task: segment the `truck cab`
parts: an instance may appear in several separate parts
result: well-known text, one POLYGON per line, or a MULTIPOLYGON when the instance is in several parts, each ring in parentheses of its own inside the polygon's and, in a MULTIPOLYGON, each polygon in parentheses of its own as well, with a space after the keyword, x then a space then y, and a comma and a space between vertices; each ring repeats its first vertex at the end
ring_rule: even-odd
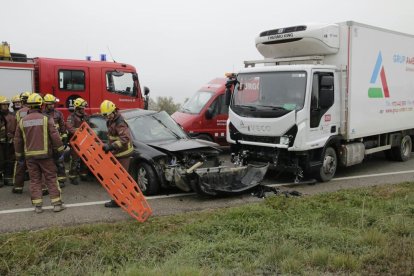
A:
POLYGON ((44 94, 49 93, 53 94, 60 100, 57 106, 64 114, 65 118, 73 108, 73 103, 76 98, 80 97, 84 99, 88 102, 87 112, 91 114, 99 112, 100 103, 104 100, 112 100, 119 109, 144 108, 145 104, 145 99, 141 91, 137 73, 135 68, 131 65, 120 63, 100 61, 91 61, 59 59, 43 58, 34 58, 36 71, 35 72, 36 83, 35 91, 39 91, 44 94))
POLYGON ((179 111, 175 112, 172 116, 175 121, 180 124, 187 133, 192 137, 215 142, 223 146, 227 146, 226 137, 226 124, 228 117, 228 107, 225 103, 225 93, 227 78, 217 78, 212 80, 201 88, 183 105, 179 111))

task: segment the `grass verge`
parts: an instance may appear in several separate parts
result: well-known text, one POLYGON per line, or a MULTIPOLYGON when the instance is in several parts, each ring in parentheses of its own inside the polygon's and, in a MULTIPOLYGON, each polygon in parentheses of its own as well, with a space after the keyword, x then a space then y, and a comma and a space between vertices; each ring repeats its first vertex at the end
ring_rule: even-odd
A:
POLYGON ((139 275, 202 275, 301 274, 305 275, 336 274, 351 274, 372 275, 377 274, 414 275, 414 182, 352 190, 299 198, 271 197, 258 204, 165 217, 155 217, 142 224, 132 221, 109 224, 101 224, 0 235, 0 275, 14 274, 33 275, 69 275, 102 274, 139 275))

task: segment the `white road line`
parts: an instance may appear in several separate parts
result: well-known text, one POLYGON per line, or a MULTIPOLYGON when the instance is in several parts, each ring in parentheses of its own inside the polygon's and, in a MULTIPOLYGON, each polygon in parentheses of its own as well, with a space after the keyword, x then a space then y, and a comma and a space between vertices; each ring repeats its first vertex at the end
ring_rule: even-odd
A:
MULTIPOLYGON (((361 178, 377 177, 384 176, 392 175, 405 174, 414 173, 414 170, 407 170, 409 171, 404 171, 392 172, 384 173, 372 174, 355 176, 345 177, 340 177, 332 179, 331 181, 336 181, 349 180, 361 178)), ((296 183, 292 182, 288 182, 288 183, 266 184, 266 186, 273 187, 285 186, 289 185, 293 185, 296 183)))
MULTIPOLYGON (((355 176, 335 178, 330 181, 338 181, 355 179, 360 178, 378 177, 383 176, 393 175, 404 174, 414 173, 414 170, 410 170, 406 171, 402 171, 385 173, 373 174, 355 176)), ((196 194, 194 193, 184 193, 180 194, 165 195, 155 196, 151 196, 145 198, 148 200, 157 199, 161 199, 178 197, 191 196, 196 194)), ((66 208, 98 205, 104 204, 107 201, 96 201, 94 202, 89 202, 69 204, 65 204, 66 208)), ((7 214, 25 212, 33 212, 33 207, 31 208, 25 208, 5 210, 0 211, 0 215, 3 214, 7 214)), ((283 186, 295 184, 293 181, 289 183, 266 184, 266 186, 273 187, 283 186)), ((52 206, 46 206, 42 209, 52 209, 52 206)))
MULTIPOLYGON (((147 200, 160 199, 171 198, 189 196, 195 195, 195 193, 184 193, 182 194, 163 195, 157 196, 152 196, 146 197, 147 200)), ((64 205, 68 208, 75 207, 89 206, 96 205, 103 205, 103 204, 108 201, 96 201, 92 202, 86 202, 80 203, 66 204, 64 205)), ((19 213, 24 212, 32 212, 34 211, 33 207, 29 208, 24 208, 14 209, 4 210, 0 211, 0 215, 3 214, 19 213)), ((43 209, 53 209, 53 207, 51 206, 44 206, 43 209)))

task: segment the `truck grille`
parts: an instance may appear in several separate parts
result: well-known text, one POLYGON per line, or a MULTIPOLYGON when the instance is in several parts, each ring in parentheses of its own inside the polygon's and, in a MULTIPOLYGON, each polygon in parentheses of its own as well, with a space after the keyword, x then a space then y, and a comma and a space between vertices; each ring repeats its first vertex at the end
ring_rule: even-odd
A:
POLYGON ((307 27, 303 25, 299 26, 296 26, 284 28, 282 28, 271 30, 265 31, 261 33, 260 32, 260 37, 261 37, 278 34, 288 33, 293 32, 302 31, 306 30, 307 27))
POLYGON ((239 140, 245 141, 256 142, 272 144, 279 144, 280 140, 280 137, 261 136, 247 135, 239 133, 236 135, 230 135, 233 140, 239 140), (236 136, 238 137, 233 137, 236 136))

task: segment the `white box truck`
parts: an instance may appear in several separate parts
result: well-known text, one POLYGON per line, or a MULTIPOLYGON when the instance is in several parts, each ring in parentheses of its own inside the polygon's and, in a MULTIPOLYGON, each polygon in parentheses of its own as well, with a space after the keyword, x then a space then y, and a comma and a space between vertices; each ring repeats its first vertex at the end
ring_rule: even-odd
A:
POLYGON ((414 133, 414 36, 349 21, 327 25, 304 25, 274 29, 262 32, 256 39, 256 48, 264 56, 264 60, 245 61, 245 68, 230 77, 226 99, 229 104, 229 118, 227 124, 227 140, 231 145, 233 161, 240 164, 259 162, 268 162, 277 169, 295 173, 297 182, 305 175, 312 175, 320 181, 328 181, 334 176, 338 165, 349 166, 362 162, 365 156, 382 150, 390 160, 406 161, 411 155, 414 133), (235 84, 231 97, 230 84, 235 84))

